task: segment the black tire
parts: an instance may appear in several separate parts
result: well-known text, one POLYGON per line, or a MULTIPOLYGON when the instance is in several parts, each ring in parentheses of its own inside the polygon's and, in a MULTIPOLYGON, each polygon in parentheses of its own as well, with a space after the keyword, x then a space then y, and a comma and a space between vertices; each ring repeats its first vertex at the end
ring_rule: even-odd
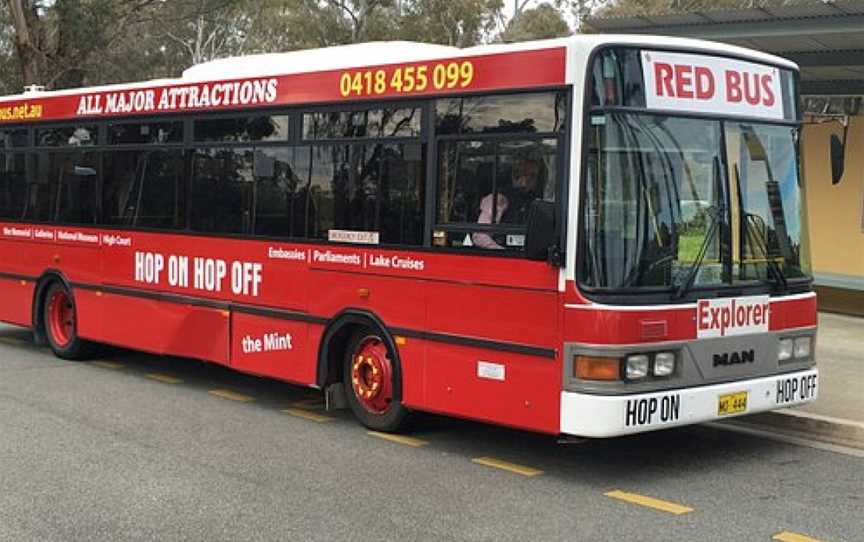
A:
MULTIPOLYGON (((401 401, 394 398, 387 402, 387 408, 377 413, 364 405, 364 400, 358 396, 352 381, 352 370, 355 357, 360 354, 358 350, 361 345, 371 340, 376 342, 385 349, 392 366, 393 353, 379 334, 368 328, 363 328, 352 336, 347 345, 343 368, 343 383, 348 404, 356 418, 366 427, 375 431, 390 432, 395 432, 405 427, 409 417, 410 411, 403 405, 401 401)), ((396 373, 391 371, 390 387, 391 391, 395 385, 396 373)))
POLYGON ((46 288, 42 306, 42 320, 44 327, 45 335, 48 345, 57 357, 68 360, 83 360, 90 356, 93 350, 93 345, 79 337, 77 331, 77 312, 72 294, 61 282, 53 282, 46 288), (56 327, 51 323, 58 318, 54 303, 64 305, 68 319, 62 319, 67 322, 65 331, 58 332, 56 327))

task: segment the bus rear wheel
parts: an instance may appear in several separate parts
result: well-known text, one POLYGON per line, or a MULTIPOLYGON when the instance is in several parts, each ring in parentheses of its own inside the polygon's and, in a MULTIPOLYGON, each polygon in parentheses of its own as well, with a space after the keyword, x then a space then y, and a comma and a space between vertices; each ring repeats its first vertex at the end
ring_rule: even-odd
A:
POLYGON ((56 282, 49 285, 44 297, 43 314, 43 320, 45 328, 45 333, 50 347, 55 355, 63 359, 78 360, 85 358, 89 351, 89 344, 78 337, 77 332, 77 314, 72 295, 64 285, 56 282))
POLYGON ((343 372, 347 401, 353 413, 363 425, 374 430, 391 432, 396 431, 404 425, 409 413, 402 403, 394 398, 395 376, 391 353, 385 342, 377 335, 370 330, 364 330, 354 335, 348 345, 343 372))

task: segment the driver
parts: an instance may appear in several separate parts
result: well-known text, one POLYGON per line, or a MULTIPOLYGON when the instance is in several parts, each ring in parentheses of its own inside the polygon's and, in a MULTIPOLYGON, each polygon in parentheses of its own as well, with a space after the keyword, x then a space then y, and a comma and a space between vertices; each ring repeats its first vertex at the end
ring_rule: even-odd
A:
MULTIPOLYGON (((498 192, 496 201, 493 194, 488 194, 481 201, 477 224, 507 224, 524 225, 527 221, 527 216, 530 205, 535 199, 542 198, 546 174, 545 164, 540 156, 529 155, 517 158, 513 165, 510 186, 498 192)), ((489 249, 505 249, 505 244, 502 236, 479 232, 472 235, 473 246, 489 249)))

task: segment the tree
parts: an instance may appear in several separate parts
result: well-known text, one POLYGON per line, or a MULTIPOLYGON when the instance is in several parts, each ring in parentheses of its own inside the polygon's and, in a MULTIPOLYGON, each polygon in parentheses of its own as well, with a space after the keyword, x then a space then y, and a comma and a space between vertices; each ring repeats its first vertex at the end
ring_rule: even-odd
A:
POLYGON ((555 0, 555 7, 563 12, 569 12, 575 22, 575 28, 581 28, 585 20, 599 8, 607 4, 609 0, 555 0))
POLYGON ((511 20, 509 25, 499 38, 500 40, 510 42, 552 38, 567 36, 571 34, 570 28, 559 10, 548 3, 542 3, 536 7, 523 11, 511 20))
POLYGON ((157 0, 23 0, 6 0, 6 6, 14 33, 13 39, 23 85, 41 84, 49 88, 65 88, 84 84, 87 73, 99 68, 91 60, 109 50, 124 35, 128 27, 140 23, 142 16, 157 0))
MULTIPOLYGON (((0 4, 0 68, 7 74, 0 83, 2 91, 19 93, 23 85, 39 84, 54 89, 178 76, 188 66, 222 57, 312 48, 377 40, 411 40, 465 47, 492 41, 503 24, 506 0, 3 0, 0 4)), ((565 35, 569 31, 556 9, 564 0, 532 7, 531 0, 513 0, 519 15, 511 23, 512 40, 565 35)))
POLYGON ((379 23, 396 15, 396 3, 392 0, 295 0, 288 9, 294 11, 293 16, 297 23, 297 27, 308 25, 315 33, 319 46, 355 43, 381 38, 389 32, 379 23))
POLYGON ((463 47, 479 44, 492 33, 497 26, 503 7, 503 0, 415 0, 410 2, 404 2, 400 35, 403 39, 463 47))
POLYGON ((601 8, 596 12, 596 16, 602 17, 625 16, 646 16, 725 9, 737 9, 767 7, 788 4, 798 0, 612 0, 606 6, 601 8))
POLYGON ((222 57, 243 54, 250 37, 253 33, 263 10, 256 8, 260 3, 243 0, 173 0, 165 4, 159 12, 154 14, 151 21, 152 33, 161 42, 160 49, 173 50, 173 56, 178 57, 183 65, 196 64, 222 57))
POLYGON ((21 78, 24 85, 31 85, 41 81, 43 61, 44 31, 39 15, 40 7, 39 3, 29 0, 7 0, 8 9, 11 16, 11 22, 14 29, 14 44, 19 61, 21 78))

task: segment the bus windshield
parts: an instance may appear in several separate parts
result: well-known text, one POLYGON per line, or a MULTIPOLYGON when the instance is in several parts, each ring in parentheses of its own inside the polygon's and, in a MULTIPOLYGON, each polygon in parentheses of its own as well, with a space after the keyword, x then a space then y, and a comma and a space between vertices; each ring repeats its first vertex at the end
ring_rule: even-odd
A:
POLYGON ((584 192, 583 236, 580 273, 582 285, 590 290, 632 290, 682 292, 686 290, 765 284, 777 287, 808 276, 808 261, 802 247, 801 193, 797 156, 797 127, 634 112, 607 111, 593 113, 590 119, 592 136, 584 192))

